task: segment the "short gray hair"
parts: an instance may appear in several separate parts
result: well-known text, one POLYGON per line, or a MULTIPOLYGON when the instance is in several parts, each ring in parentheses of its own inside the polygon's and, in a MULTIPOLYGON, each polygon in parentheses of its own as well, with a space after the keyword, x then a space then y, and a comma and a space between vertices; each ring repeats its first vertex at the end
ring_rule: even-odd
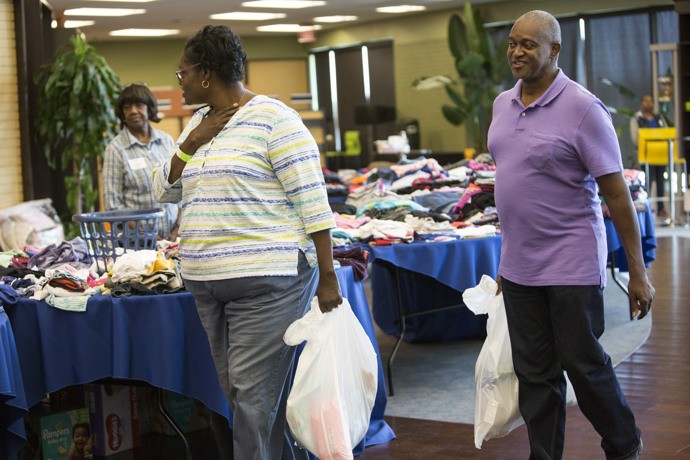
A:
POLYGON ((548 40, 551 44, 556 43, 561 44, 561 32, 560 25, 555 17, 546 11, 540 10, 534 10, 526 13, 519 17, 516 22, 523 20, 535 23, 539 25, 544 38, 548 40))

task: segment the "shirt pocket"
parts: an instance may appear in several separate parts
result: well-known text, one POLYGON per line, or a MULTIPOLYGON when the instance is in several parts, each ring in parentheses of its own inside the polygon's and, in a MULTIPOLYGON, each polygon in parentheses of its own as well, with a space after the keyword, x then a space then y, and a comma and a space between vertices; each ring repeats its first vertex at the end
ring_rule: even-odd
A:
POLYGON ((551 135, 536 133, 531 133, 529 139, 527 153, 525 159, 527 163, 536 169, 540 170, 549 169, 555 160, 556 154, 559 150, 562 150, 558 137, 551 135))

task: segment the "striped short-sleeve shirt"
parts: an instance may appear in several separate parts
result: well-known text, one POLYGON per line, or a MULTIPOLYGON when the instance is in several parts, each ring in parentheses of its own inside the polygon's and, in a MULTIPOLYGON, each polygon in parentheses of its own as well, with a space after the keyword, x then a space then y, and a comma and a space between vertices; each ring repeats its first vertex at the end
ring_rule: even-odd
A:
MULTIPOLYGON (((194 280, 213 280, 255 276, 288 276, 297 274, 298 251, 304 252, 312 265, 316 263, 315 247, 309 233, 336 227, 328 201, 317 145, 296 111, 278 101, 265 96, 256 96, 236 113, 212 141, 200 147, 186 165, 181 178, 172 185, 167 182, 171 159, 160 165, 154 175, 154 187, 161 201, 182 203, 179 252, 183 277, 194 280)), ((201 121, 211 108, 205 107, 195 113, 178 140, 178 146, 201 121)))

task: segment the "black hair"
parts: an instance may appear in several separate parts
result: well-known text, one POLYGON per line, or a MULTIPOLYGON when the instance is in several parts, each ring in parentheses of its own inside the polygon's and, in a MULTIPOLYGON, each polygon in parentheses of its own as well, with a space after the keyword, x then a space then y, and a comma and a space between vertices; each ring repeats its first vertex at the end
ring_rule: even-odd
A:
POLYGON ((73 439, 75 434, 78 428, 84 428, 87 432, 89 437, 91 433, 90 431, 90 427, 89 423, 83 422, 82 423, 78 423, 72 427, 72 437, 73 439))
POLYGON ((186 58, 193 64, 199 63, 202 68, 214 71, 227 85, 243 80, 244 71, 247 55, 243 49, 240 37, 227 26, 219 26, 207 25, 188 40, 185 46, 186 58))
POLYGON ((157 100, 149 88, 144 83, 135 83, 124 86, 115 104, 115 113, 124 125, 124 106, 128 104, 144 103, 147 107, 148 111, 148 120, 155 122, 159 122, 160 118, 157 111, 157 100))

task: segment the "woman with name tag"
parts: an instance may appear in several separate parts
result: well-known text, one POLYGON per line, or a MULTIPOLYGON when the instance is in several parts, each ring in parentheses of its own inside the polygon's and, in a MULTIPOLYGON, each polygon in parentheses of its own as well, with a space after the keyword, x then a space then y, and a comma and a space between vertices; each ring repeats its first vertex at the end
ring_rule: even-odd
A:
POLYGON ((155 96, 145 84, 136 83, 125 86, 122 90, 115 105, 115 113, 122 123, 122 131, 111 140, 105 151, 102 175, 103 189, 103 203, 105 210, 138 209, 148 209, 160 207, 165 210, 166 215, 159 225, 159 237, 174 241, 177 236, 178 205, 158 202, 153 194, 151 175, 156 166, 167 159, 170 151, 174 148, 174 142, 170 135, 151 126, 150 121, 158 122, 157 104, 155 96))

